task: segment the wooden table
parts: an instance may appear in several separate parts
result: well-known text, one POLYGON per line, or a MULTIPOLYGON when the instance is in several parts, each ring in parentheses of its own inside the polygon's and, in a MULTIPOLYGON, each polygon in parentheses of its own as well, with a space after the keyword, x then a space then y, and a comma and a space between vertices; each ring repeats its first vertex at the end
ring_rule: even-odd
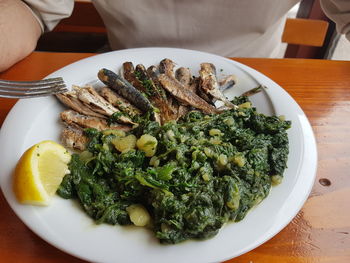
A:
MULTIPOLYGON (((275 81, 288 91, 299 104, 309 118, 317 139, 319 158, 317 177, 311 194, 303 208, 289 225, 273 238, 254 250, 228 262, 248 263, 293 262, 350 262, 350 132, 350 62, 340 61, 307 60, 295 59, 241 59, 236 60, 260 71, 275 81)), ((0 192, 0 262, 84 262, 53 247, 38 237, 25 226, 16 216, 0 192)), ((0 79, 19 80, 33 80, 42 78, 63 66, 93 54, 55 53, 34 53, 4 73, 0 73, 0 79)), ((0 122, 1 124, 16 100, 0 99, 0 122)))

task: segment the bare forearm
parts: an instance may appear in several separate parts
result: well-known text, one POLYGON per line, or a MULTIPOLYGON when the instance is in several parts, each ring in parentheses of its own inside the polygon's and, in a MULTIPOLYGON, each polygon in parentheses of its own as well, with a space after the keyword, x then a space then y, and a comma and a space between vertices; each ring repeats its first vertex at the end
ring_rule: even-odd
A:
POLYGON ((0 68, 0 72, 5 70, 31 53, 35 49, 37 41, 41 33, 41 29, 39 23, 25 4, 19 0, 0 0, 0 68))

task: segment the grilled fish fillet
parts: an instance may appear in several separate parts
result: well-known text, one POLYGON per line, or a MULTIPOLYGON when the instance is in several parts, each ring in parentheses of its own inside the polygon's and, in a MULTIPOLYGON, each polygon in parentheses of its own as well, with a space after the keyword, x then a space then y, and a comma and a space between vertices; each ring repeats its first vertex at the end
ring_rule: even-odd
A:
MULTIPOLYGON (((196 86, 192 85, 191 84, 192 78, 191 71, 188 69, 190 68, 179 67, 175 72, 175 78, 182 84, 184 88, 189 90, 195 93, 195 90, 196 86)), ((187 106, 183 105, 179 105, 178 111, 177 118, 178 119, 185 115, 189 112, 190 108, 187 106)))
POLYGON ((117 74, 107 69, 101 69, 98 74, 98 77, 103 83, 112 88, 120 95, 122 96, 130 102, 135 105, 137 105, 138 108, 144 112, 152 111, 153 107, 149 100, 145 97, 134 87, 127 81, 121 77, 117 74))
POLYGON ((128 115, 133 117, 137 115, 141 115, 142 113, 138 108, 133 105, 127 100, 111 89, 107 87, 104 87, 99 90, 99 94, 110 103, 121 111, 127 113, 128 115))
POLYGON ((119 124, 115 124, 109 125, 105 119, 96 117, 82 115, 77 112, 73 110, 67 110, 60 113, 60 116, 62 120, 63 121, 69 125, 74 124, 75 124, 83 128, 93 128, 102 131, 102 130, 111 129, 121 130, 125 131, 129 131, 131 130, 131 126, 119 124))
POLYGON ((131 85, 141 92, 145 94, 148 98, 149 94, 149 92, 147 89, 142 83, 136 76, 135 74, 135 70, 134 66, 132 62, 124 62, 122 67, 123 69, 123 75, 124 79, 128 81, 131 85))
POLYGON ((201 109, 204 112, 209 114, 218 112, 215 107, 214 107, 210 105, 196 94, 189 90, 184 88, 179 81, 164 74, 160 74, 158 77, 159 81, 162 85, 164 89, 165 89, 169 92, 181 102, 187 105, 191 105, 195 108, 201 109))
POLYGON ((216 70, 215 66, 211 63, 201 63, 201 68, 199 72, 200 76, 200 89, 202 89, 205 93, 209 94, 214 98, 223 102, 228 107, 233 108, 237 107, 237 106, 231 103, 224 95, 219 89, 219 87, 216 76, 216 70))
POLYGON ((58 94, 56 94, 56 96, 63 104, 76 111, 80 113, 85 115, 103 118, 105 118, 106 117, 102 114, 98 113, 94 111, 93 110, 78 99, 77 95, 75 90, 72 91, 58 94))
MULTIPOLYGON (((173 114, 173 119, 177 120, 187 113, 188 109, 186 105, 185 105, 180 101, 179 101, 170 93, 168 97, 168 103, 170 106, 172 110, 173 114)), ((176 73, 174 73, 175 64, 176 63, 171 60, 167 58, 166 58, 161 61, 160 60, 159 68, 159 72, 164 74, 170 78, 171 79, 176 80, 176 73)), ((182 79, 182 76, 178 76, 181 77, 182 79)))
POLYGON ((156 106, 160 109, 161 113, 161 119, 162 123, 165 123, 172 120, 177 120, 178 104, 175 108, 173 104, 173 99, 170 94, 166 94, 166 92, 163 88, 158 79, 159 72, 158 71, 156 67, 152 65, 147 69, 147 73, 150 78, 159 91, 159 99, 158 106, 156 106))
MULTIPOLYGON (((91 87, 72 87, 77 90, 77 95, 80 100, 91 107, 93 110, 99 113, 107 116, 111 116, 115 113, 120 111, 120 110, 116 108, 97 93, 98 92, 91 87)), ((121 114, 118 118, 118 122, 134 125, 137 124, 134 122, 128 117, 121 114)))

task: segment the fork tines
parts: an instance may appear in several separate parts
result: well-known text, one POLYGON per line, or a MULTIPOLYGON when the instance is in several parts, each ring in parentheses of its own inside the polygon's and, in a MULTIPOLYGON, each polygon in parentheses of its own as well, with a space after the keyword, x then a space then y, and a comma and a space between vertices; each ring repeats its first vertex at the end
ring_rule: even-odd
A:
POLYGON ((62 78, 58 77, 60 78, 55 78, 47 79, 36 81, 16 81, 0 80, 0 97, 9 98, 28 98, 44 96, 65 92, 69 91, 68 90, 62 78))

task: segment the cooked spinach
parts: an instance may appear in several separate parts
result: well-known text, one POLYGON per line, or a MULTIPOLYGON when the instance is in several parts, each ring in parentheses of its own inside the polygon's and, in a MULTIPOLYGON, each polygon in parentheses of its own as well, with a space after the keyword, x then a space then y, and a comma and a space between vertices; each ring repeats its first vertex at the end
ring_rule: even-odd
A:
POLYGON ((257 112, 251 105, 247 97, 238 97, 232 101, 241 107, 213 115, 206 115, 197 111, 190 112, 179 122, 169 122, 162 126, 148 119, 142 123, 133 133, 139 138, 142 134, 149 134, 158 140, 156 154, 152 157, 146 157, 144 152, 136 148, 120 154, 111 143, 116 135, 110 134, 106 135, 93 129, 85 130, 90 140, 84 153, 74 154, 69 166, 71 173, 65 177, 58 191, 59 195, 64 198, 77 198, 86 212, 98 223, 121 224, 131 224, 127 209, 131 204, 142 204, 148 211, 152 218, 151 228, 162 243, 177 243, 191 238, 200 239, 214 236, 227 221, 239 221, 244 218, 249 209, 261 202, 269 193, 272 184, 282 177, 285 169, 289 150, 287 130, 291 125, 290 121, 286 121, 274 116, 266 116, 257 112))

